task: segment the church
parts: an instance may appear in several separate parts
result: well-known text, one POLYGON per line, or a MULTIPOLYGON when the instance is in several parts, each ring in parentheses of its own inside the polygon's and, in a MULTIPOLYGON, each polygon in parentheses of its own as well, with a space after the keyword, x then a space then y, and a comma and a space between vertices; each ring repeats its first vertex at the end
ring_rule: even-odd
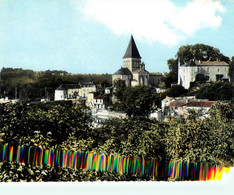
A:
POLYGON ((126 82, 125 83, 127 87, 140 85, 144 85, 148 86, 149 85, 154 86, 160 83, 162 76, 162 74, 154 73, 149 73, 145 68, 145 64, 141 61, 141 57, 137 48, 136 44, 132 35, 131 36, 131 37, 126 51, 123 57, 123 62, 122 66, 118 71, 113 74, 112 79, 112 84, 114 85, 117 80, 121 80, 126 82))

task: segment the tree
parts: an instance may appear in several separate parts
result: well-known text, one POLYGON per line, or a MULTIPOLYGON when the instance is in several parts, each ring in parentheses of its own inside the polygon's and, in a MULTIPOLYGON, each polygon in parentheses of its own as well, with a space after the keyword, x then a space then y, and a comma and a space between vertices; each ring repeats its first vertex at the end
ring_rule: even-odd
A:
POLYGON ((209 99, 210 101, 223 100, 231 100, 233 96, 233 86, 228 82, 216 82, 212 83, 207 83, 201 86, 199 90, 196 93, 196 98, 201 99, 209 99))
POLYGON ((160 123, 156 120, 143 117, 132 117, 128 119, 113 119, 106 121, 102 127, 98 129, 96 133, 97 137, 95 138, 96 142, 96 145, 99 150, 108 154, 116 153, 130 157, 146 158, 148 159, 152 158, 156 158, 159 160, 164 159, 165 155, 166 156, 164 148, 165 148, 163 140, 164 140, 165 125, 160 123))
POLYGON ((195 82, 205 82, 206 80, 205 76, 204 75, 204 74, 199 73, 196 75, 195 82))
POLYGON ((163 97, 169 96, 170 97, 177 97, 184 94, 188 92, 188 90, 186 90, 183 86, 179 85, 173 85, 170 89, 167 90, 163 93, 163 97))
POLYGON ((229 63, 230 60, 229 57, 223 55, 218 49, 208 45, 197 43, 199 44, 191 45, 185 45, 180 47, 177 53, 177 55, 180 59, 180 63, 183 64, 187 62, 191 59, 194 59, 204 61, 208 60, 212 61, 216 61, 218 58, 220 61, 224 61, 228 63, 229 63))
POLYGON ((229 74, 231 82, 232 84, 234 81, 234 56, 232 56, 230 63, 229 74))
POLYGON ((114 94, 120 102, 121 100, 122 102, 123 97, 124 89, 125 91, 126 87, 125 81, 121 80, 116 80, 114 84, 115 89, 114 94))
POLYGON ((144 86, 138 86, 134 87, 127 87, 124 91, 122 96, 121 107, 127 114, 129 116, 149 116, 149 115, 153 110, 153 104, 156 100, 156 97, 154 92, 153 94, 153 89, 152 87, 144 86))
POLYGON ((165 129, 166 153, 168 154, 168 158, 172 160, 185 162, 196 163, 201 163, 210 165, 215 166, 225 166, 232 167, 234 163, 234 154, 233 150, 234 146, 233 137, 234 136, 233 125, 232 112, 233 108, 232 104, 226 103, 224 104, 218 104, 214 106, 209 110, 210 114, 209 118, 199 119, 194 111, 190 113, 189 117, 185 120, 184 118, 172 118, 168 123, 169 127, 165 129))
POLYGON ((90 131, 91 117, 85 112, 85 108, 81 105, 75 104, 71 105, 67 104, 47 105, 42 104, 38 105, 28 105, 20 103, 15 104, 4 104, 0 105, 1 114, 0 123, 0 129, 4 134, 4 140, 9 143, 13 143, 24 144, 20 142, 28 141, 27 138, 33 139, 35 136, 35 132, 37 132, 45 138, 47 138, 50 133, 52 139, 50 144, 53 145, 60 144, 64 141, 71 135, 79 139, 88 139, 90 131))

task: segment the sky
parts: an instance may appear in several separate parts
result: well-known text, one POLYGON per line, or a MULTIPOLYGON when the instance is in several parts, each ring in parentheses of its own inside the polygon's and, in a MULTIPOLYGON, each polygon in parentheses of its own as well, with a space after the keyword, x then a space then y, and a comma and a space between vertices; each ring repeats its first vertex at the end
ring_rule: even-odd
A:
POLYGON ((143 62, 149 72, 168 72, 167 59, 174 58, 179 48, 183 45, 201 43, 209 45, 219 49, 221 53, 231 58, 234 54, 234 19, 234 0, 110 0, 0 0, 0 67, 31 69, 39 71, 50 70, 64 70, 68 72, 77 74, 82 73, 108 73, 112 74, 122 67, 122 58, 127 48, 128 43, 132 34, 134 38, 143 62))

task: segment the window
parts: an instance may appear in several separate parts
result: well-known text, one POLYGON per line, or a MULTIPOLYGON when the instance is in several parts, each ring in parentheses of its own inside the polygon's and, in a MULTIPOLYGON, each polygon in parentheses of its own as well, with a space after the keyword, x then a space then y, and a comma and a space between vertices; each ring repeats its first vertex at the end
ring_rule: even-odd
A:
POLYGON ((197 72, 200 72, 200 68, 198 66, 197 68, 197 72))
POLYGON ((218 67, 217 72, 220 72, 220 69, 218 67))
POLYGON ((209 67, 208 69, 207 67, 207 73, 211 72, 210 71, 209 67))

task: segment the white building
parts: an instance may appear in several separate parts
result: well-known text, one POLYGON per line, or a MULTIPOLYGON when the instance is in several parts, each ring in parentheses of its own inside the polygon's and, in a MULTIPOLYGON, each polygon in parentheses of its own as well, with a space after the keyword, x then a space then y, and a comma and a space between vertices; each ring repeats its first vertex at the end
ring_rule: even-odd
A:
POLYGON ((189 62, 181 66, 179 62, 178 65, 178 85, 182 85, 187 90, 190 86, 191 82, 199 81, 203 81, 206 82, 226 80, 230 80, 229 75, 228 77, 229 68, 229 64, 223 61, 206 61, 194 60, 190 60, 189 62))
POLYGON ((55 94, 54 99, 56 101, 61 100, 72 99, 76 99, 82 97, 87 98, 88 94, 91 92, 96 92, 96 85, 92 82, 82 82, 84 83, 74 84, 62 84, 55 90, 55 94))

